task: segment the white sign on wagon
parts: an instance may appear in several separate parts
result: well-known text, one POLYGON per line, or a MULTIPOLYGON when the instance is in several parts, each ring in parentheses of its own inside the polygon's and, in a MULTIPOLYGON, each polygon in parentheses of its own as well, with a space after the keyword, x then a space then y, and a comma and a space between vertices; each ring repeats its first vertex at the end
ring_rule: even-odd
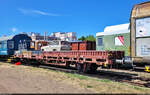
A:
POLYGON ((136 19, 136 37, 145 37, 150 36, 150 17, 146 17, 148 18, 144 18, 136 19))

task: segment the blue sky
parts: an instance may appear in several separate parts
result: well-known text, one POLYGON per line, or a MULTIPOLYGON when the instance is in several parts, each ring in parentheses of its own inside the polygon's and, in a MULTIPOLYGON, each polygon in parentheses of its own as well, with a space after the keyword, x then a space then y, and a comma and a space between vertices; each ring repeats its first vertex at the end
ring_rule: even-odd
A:
POLYGON ((93 35, 95 36, 97 32, 102 32, 106 26, 121 24, 128 23, 129 21, 131 10, 133 6, 133 5, 149 0, 0 0, 0 33, 1 31, 0 36, 4 35, 8 35, 17 34, 21 32, 27 32, 25 33, 34 32, 44 34, 45 31, 48 31, 49 34, 53 32, 77 32, 77 36, 80 37, 83 35, 85 36, 89 35, 93 35))

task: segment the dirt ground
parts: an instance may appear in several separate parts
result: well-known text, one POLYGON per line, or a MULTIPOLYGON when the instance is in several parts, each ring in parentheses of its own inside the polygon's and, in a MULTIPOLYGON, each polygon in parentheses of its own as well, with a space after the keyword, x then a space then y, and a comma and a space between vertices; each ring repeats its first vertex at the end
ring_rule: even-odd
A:
POLYGON ((58 72, 47 69, 38 68, 34 67, 19 65, 18 66, 13 64, 4 63, 0 62, 0 93, 108 93, 127 94, 131 93, 145 94, 149 94, 150 92, 150 88, 148 88, 136 86, 126 83, 115 82, 108 79, 101 79, 84 76, 76 74, 71 74, 62 72, 58 72))
POLYGON ((89 90, 76 85, 70 84, 67 83, 57 79, 55 76, 51 75, 47 75, 43 72, 36 72, 38 71, 32 72, 32 69, 34 69, 29 67, 19 66, 11 65, 7 63, 3 64, 1 62, 0 69, 0 93, 91 93, 93 92, 89 90))

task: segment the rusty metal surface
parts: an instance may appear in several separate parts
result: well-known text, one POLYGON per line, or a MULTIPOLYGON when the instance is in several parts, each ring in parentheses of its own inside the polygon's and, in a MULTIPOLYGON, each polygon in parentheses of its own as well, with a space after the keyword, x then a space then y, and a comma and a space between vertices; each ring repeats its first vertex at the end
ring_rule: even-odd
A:
POLYGON ((150 14, 149 9, 150 11, 150 1, 148 2, 147 2, 135 5, 132 11, 131 17, 135 18, 139 18, 149 16, 150 14))
POLYGON ((34 49, 37 50, 41 50, 42 45, 43 46, 47 46, 48 44, 48 42, 46 41, 36 41, 35 44, 34 49))
POLYGON ((75 42, 71 43, 72 47, 72 50, 96 50, 96 42, 90 41, 85 41, 81 42, 75 42))
MULTIPOLYGON (((56 65, 58 63, 63 63, 65 64, 66 62, 75 63, 96 63, 98 65, 109 64, 113 64, 114 61, 112 60, 117 59, 122 59, 124 56, 124 52, 122 51, 74 51, 58 52, 59 51, 53 52, 49 52, 35 53, 37 54, 33 53, 32 54, 29 50, 29 53, 26 52, 19 55, 17 55, 17 57, 31 59, 41 60, 45 60, 48 64, 48 61, 56 61, 56 65)), ((54 64, 54 62, 51 63, 54 64)))

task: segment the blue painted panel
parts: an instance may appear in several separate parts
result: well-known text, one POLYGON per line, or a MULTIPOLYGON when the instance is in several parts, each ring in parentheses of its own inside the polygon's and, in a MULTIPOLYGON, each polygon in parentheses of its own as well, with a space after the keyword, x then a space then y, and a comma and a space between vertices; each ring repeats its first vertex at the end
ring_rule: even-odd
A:
POLYGON ((8 54, 7 50, 0 50, 0 55, 8 55, 8 54))
POLYGON ((0 44, 0 55, 8 55, 8 52, 7 49, 8 51, 7 46, 7 41, 1 41, 0 44))

